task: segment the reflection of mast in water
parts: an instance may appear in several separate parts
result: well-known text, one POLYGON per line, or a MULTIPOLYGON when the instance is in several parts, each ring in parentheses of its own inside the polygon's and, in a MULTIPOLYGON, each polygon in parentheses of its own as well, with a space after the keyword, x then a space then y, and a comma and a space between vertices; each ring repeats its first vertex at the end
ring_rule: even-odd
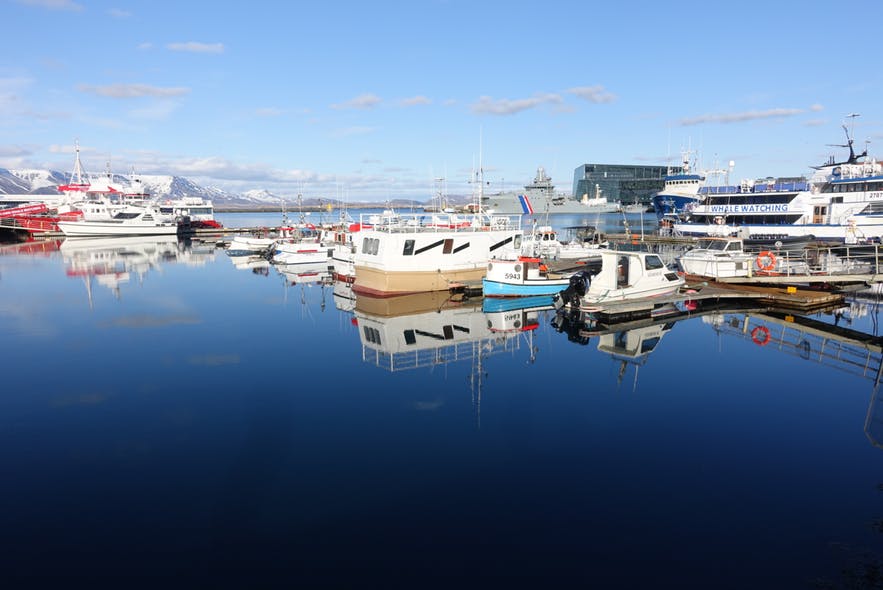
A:
POLYGON ((674 326, 676 322, 664 322, 620 331, 600 334, 597 347, 599 351, 608 354, 620 363, 617 378, 617 387, 620 387, 629 365, 634 365, 635 369, 633 385, 633 392, 636 392, 639 368, 647 362, 649 356, 656 348, 660 341, 674 326))
POLYGON ((433 292, 385 298, 356 297, 354 315, 362 345, 362 359, 392 372, 414 369, 432 369, 452 363, 469 361, 469 375, 465 378, 470 387, 471 399, 476 426, 480 428, 480 410, 484 379, 489 375, 483 363, 486 356, 518 349, 520 342, 517 333, 496 333, 493 321, 482 313, 480 300, 456 299, 447 293, 433 292))
POLYGON ((873 446, 883 449, 883 404, 879 403, 880 389, 881 371, 883 371, 883 363, 880 363, 876 374, 874 388, 869 405, 866 417, 864 428, 866 436, 873 446))

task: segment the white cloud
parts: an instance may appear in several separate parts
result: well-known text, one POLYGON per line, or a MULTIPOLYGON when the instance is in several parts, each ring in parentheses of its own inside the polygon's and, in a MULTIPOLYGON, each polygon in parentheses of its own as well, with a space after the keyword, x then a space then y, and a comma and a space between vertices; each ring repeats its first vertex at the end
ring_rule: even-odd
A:
POLYGON ((501 99, 495 100, 491 97, 487 96, 481 96, 478 101, 470 107, 473 112, 478 114, 509 115, 537 107, 544 104, 558 104, 562 102, 560 95, 554 94, 538 94, 531 98, 519 99, 501 99))
POLYGON ((137 47, 138 50, 149 50, 153 48, 153 43, 149 42, 141 42, 137 47))
POLYGON ((593 86, 575 87, 567 90, 567 92, 590 102, 597 104, 615 102, 616 96, 609 92, 601 85, 595 85, 593 86))
POLYGON ((182 42, 170 43, 166 45, 166 48, 172 51, 178 51, 198 53, 214 53, 219 54, 224 52, 224 45, 221 43, 204 43, 190 41, 192 42, 182 42))
POLYGON ((730 123, 775 118, 785 118, 805 113, 806 109, 797 109, 777 108, 763 111, 748 111, 736 113, 722 114, 708 114, 690 118, 682 119, 678 122, 682 126, 688 126, 706 123, 730 123))
POLYGON ((74 11, 83 11, 83 6, 70 0, 16 0, 22 5, 39 7, 51 10, 74 11))
POLYGON ((336 110, 351 109, 372 109, 382 102, 381 98, 371 93, 367 93, 356 97, 348 101, 341 103, 332 104, 331 108, 336 110))
POLYGON ((115 18, 125 19, 131 17, 132 13, 128 11, 116 8, 111 8, 108 12, 109 15, 115 18))
POLYGON ((117 84, 98 86, 80 84, 77 89, 83 92, 113 98, 137 98, 147 96, 165 98, 185 95, 190 92, 190 88, 180 87, 160 87, 143 84, 117 84))
POLYGON ((407 107, 409 106, 426 105, 432 104, 432 100, 422 95, 418 95, 410 98, 401 99, 399 102, 400 106, 407 107))

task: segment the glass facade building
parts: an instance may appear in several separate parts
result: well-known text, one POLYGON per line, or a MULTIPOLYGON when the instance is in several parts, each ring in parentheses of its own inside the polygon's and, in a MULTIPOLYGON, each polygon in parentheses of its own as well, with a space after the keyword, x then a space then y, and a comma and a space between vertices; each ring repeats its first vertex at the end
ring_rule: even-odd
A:
POLYGON ((621 202, 625 204, 638 203, 649 205, 653 196, 663 188, 665 175, 680 173, 681 167, 637 165, 584 164, 575 169, 573 185, 573 196, 580 200, 585 194, 590 198, 597 196, 605 197, 609 202, 621 202))

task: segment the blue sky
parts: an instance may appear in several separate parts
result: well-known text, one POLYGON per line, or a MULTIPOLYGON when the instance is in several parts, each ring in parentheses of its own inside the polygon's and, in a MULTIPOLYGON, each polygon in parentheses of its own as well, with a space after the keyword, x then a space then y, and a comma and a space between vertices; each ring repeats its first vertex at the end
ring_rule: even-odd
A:
POLYGON ((182 175, 201 183, 234 191, 266 189, 283 196, 337 196, 353 201, 381 198, 431 198, 435 178, 446 177, 448 193, 468 194, 470 172, 481 158, 490 188, 514 188, 530 181, 539 165, 546 168, 559 190, 570 192, 574 169, 584 163, 677 164, 682 147, 697 149, 705 169, 735 161, 732 179, 802 175, 840 149, 827 146, 845 141, 841 125, 852 112, 857 147, 883 139, 880 52, 882 24, 870 6, 864 15, 823 2, 777 2, 703 3, 483 2, 476 0, 414 0, 398 2, 203 2, 56 0, 0 0, 0 167, 72 170, 74 141, 79 140, 87 172, 101 172, 109 159, 114 171, 182 175))

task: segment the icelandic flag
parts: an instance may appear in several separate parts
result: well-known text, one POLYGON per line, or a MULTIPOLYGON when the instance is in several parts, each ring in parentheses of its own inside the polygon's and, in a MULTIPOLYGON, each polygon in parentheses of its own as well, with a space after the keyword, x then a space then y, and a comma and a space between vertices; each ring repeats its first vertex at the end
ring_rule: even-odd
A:
POLYGON ((529 215, 534 213, 534 210, 527 196, 525 195, 518 195, 519 201, 522 207, 523 213, 529 215))

